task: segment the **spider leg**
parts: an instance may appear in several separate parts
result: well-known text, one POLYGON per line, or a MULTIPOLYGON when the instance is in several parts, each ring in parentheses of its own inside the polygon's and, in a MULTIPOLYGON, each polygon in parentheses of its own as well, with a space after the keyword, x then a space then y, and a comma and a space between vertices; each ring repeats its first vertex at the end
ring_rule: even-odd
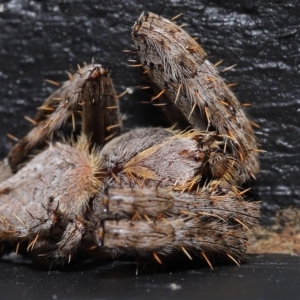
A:
POLYGON ((187 216, 183 215, 180 217, 168 217, 150 222, 147 218, 133 222, 127 220, 109 221, 105 221, 105 232, 104 237, 101 241, 102 246, 111 249, 116 249, 119 253, 137 254, 141 256, 148 256, 154 253, 161 254, 165 256, 171 255, 177 253, 183 249, 192 253, 199 254, 203 252, 226 255, 227 253, 235 257, 244 258, 246 254, 247 236, 243 228, 239 225, 233 224, 216 219, 199 216, 187 216))
POLYGON ((36 146, 40 147, 39 146, 43 147, 47 139, 50 138, 53 133, 60 128, 61 125, 65 123, 70 116, 71 116, 72 112, 69 108, 69 94, 71 85, 71 81, 67 81, 47 99, 38 111, 35 118, 36 124, 24 137, 20 139, 17 143, 10 151, 8 155, 9 162, 12 169, 15 170, 19 168, 19 166, 24 160, 29 151, 36 146))
MULTIPOLYGON (((159 94, 163 91, 168 103, 172 102, 192 127, 202 130, 216 131, 218 135, 222 136, 227 143, 229 152, 235 159, 238 166, 236 176, 236 183, 240 184, 248 180, 259 171, 257 144, 251 123, 245 114, 241 105, 234 94, 222 79, 216 69, 207 59, 207 55, 203 48, 186 32, 182 28, 171 21, 149 12, 141 15, 132 28, 132 35, 136 49, 147 75, 155 86, 159 94)), ((177 115, 178 113, 174 108, 165 112, 177 115)))
POLYGON ((94 66, 89 77, 81 87, 82 123, 82 133, 90 138, 92 146, 96 144, 99 148, 108 142, 112 138, 119 135, 121 130, 121 121, 118 98, 115 92, 111 78, 107 69, 94 66))
POLYGON ((128 188, 112 187, 102 197, 103 204, 106 209, 113 217, 106 218, 96 232, 96 238, 100 247, 106 249, 115 250, 120 253, 135 254, 141 256, 162 255, 167 256, 182 250, 186 255, 190 252, 199 255, 207 253, 229 255, 237 259, 245 257, 247 245, 247 231, 258 223, 259 211, 259 204, 251 202, 244 201, 241 196, 231 189, 227 182, 213 182, 194 193, 182 193, 169 188, 140 188, 132 189, 128 188))
POLYGON ((133 189, 129 188, 111 187, 107 190, 106 195, 102 195, 102 202, 107 211, 114 215, 117 220, 127 218, 137 213, 142 216, 146 215, 154 218, 162 214, 167 217, 172 216, 177 216, 188 215, 196 217, 201 216, 211 217, 218 220, 242 224, 246 228, 250 228, 257 224, 259 213, 259 203, 246 201, 225 182, 213 181, 195 192, 189 193, 184 193, 172 190, 174 188, 139 188, 133 189), (226 187, 225 191, 219 188, 224 185, 226 187))
POLYGON ((13 147, 8 155, 10 165, 13 170, 17 169, 31 149, 37 146, 38 148, 44 145, 47 139, 51 139, 54 133, 62 127, 71 116, 79 112, 82 116, 82 133, 89 137, 92 145, 96 144, 99 146, 103 145, 113 136, 119 134, 121 126, 121 121, 118 102, 108 70, 99 65, 90 65, 75 73, 70 80, 66 82, 45 101, 36 116, 35 120, 36 124, 28 134, 24 137, 13 147))

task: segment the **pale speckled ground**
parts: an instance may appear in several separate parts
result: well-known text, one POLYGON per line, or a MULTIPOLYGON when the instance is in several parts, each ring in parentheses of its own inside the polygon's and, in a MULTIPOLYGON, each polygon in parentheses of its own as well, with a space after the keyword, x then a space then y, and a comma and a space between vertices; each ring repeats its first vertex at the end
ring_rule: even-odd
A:
POLYGON ((277 211, 274 217, 274 224, 266 226, 267 225, 259 226, 251 232, 250 244, 248 248, 248 253, 254 254, 265 253, 276 253, 287 254, 300 255, 300 210, 296 208, 290 207, 285 209, 281 209, 277 211))

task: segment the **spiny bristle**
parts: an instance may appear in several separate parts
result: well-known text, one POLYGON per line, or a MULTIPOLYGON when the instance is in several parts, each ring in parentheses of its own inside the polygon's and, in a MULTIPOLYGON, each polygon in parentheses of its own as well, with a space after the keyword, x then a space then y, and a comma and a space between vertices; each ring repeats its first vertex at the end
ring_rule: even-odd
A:
POLYGON ((27 251, 32 251, 38 239, 39 235, 39 233, 37 233, 34 239, 31 241, 27 247, 27 251))
POLYGON ((225 85, 228 87, 233 87, 238 85, 238 83, 229 83, 225 85))
POLYGON ((254 127, 257 128, 261 128, 259 127, 261 126, 256 123, 250 120, 249 119, 250 124, 254 127))
POLYGON ((49 79, 45 79, 46 82, 58 87, 62 86, 61 85, 60 83, 49 79))
POLYGON ((237 64, 235 64, 222 70, 221 72, 223 72, 223 73, 228 71, 235 67, 237 64))
POLYGON ((125 88, 127 89, 120 94, 116 96, 118 99, 122 97, 128 93, 129 93, 129 88, 125 88))
POLYGON ((176 105, 178 98, 179 97, 182 86, 182 83, 180 83, 177 90, 175 100, 174 101, 174 105, 176 105))
POLYGON ((150 86, 136 86, 136 88, 139 88, 143 90, 144 89, 149 89, 152 87, 150 86))
POLYGON ((189 192, 193 190, 197 184, 201 180, 202 176, 202 174, 197 174, 199 175, 195 175, 193 178, 186 180, 183 182, 179 184, 174 185, 173 189, 180 192, 180 193, 189 192))
POLYGON ((241 221, 239 219, 235 218, 233 218, 235 221, 244 227, 248 230, 250 231, 250 228, 241 221))
POLYGON ((15 253, 18 254, 19 250, 20 242, 18 242, 16 246, 15 253))
POLYGON ((74 79, 74 75, 67 71, 68 72, 66 72, 68 76, 70 81, 73 81, 74 79))
POLYGON ((240 265, 238 261, 231 255, 228 253, 226 253, 226 256, 230 258, 236 265, 240 267, 240 265))
POLYGON ((153 256, 156 261, 160 264, 162 265, 163 264, 161 260, 157 254, 158 253, 153 252, 153 256))
POLYGON ((136 49, 128 50, 124 49, 126 50, 122 50, 123 52, 128 53, 136 53, 140 50, 136 49))
POLYGON ((142 219, 141 218, 141 217, 139 213, 138 212, 134 212, 136 213, 131 217, 130 221, 133 225, 134 221, 142 219))
POLYGON ((210 268, 212 271, 213 269, 213 267, 206 254, 202 251, 203 252, 200 252, 202 256, 203 257, 210 268))
POLYGON ((143 216, 148 222, 152 222, 152 221, 148 216, 147 214, 143 214, 143 216))
POLYGON ((188 117, 188 121, 189 120, 197 105, 197 103, 195 102, 192 107, 192 108, 188 117))
POLYGON ((13 214, 18 221, 25 227, 26 225, 15 213, 13 214))
POLYGON ((188 24, 182 24, 179 26, 178 27, 182 28, 188 26, 188 24))
POLYGON ((249 107, 253 105, 250 103, 242 103, 240 104, 244 107, 249 107))
POLYGON ((117 124, 113 125, 106 127, 106 130, 109 131, 114 128, 121 127, 121 124, 117 124))
POLYGON ((199 215, 201 215, 213 217, 219 219, 224 222, 227 222, 225 219, 218 215, 206 212, 198 212, 199 215))
POLYGON ((185 248, 185 247, 182 246, 181 249, 188 258, 188 259, 193 260, 191 256, 185 248))
POLYGON ((220 60, 212 66, 216 67, 214 68, 216 68, 221 64, 223 63, 223 60, 220 60))
POLYGON ((7 135, 7 137, 17 142, 19 141, 19 139, 11 134, 9 133, 5 134, 7 135))
POLYGON ((177 19, 184 14, 182 13, 179 14, 171 18, 171 21, 175 21, 177 19))
POLYGON ((37 108, 38 110, 51 111, 55 111, 55 109, 51 107, 45 106, 41 106, 37 108))
POLYGON ((105 141, 108 141, 117 135, 117 132, 115 132, 105 138, 105 141))
POLYGON ((144 65, 142 64, 138 64, 134 65, 127 65, 130 67, 142 67, 144 65))
POLYGON ((154 106, 159 107, 169 105, 166 103, 160 103, 156 104, 151 104, 154 106))
POLYGON ((159 98, 165 91, 166 90, 163 90, 160 92, 155 96, 151 98, 151 101, 153 101, 159 98))

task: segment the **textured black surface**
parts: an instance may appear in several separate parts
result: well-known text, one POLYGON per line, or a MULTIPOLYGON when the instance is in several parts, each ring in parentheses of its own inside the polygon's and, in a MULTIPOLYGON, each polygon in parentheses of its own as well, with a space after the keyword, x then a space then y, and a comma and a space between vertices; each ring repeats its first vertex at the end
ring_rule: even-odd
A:
POLYGON ((212 271, 207 268, 192 269, 191 262, 187 267, 180 261, 164 269, 159 266, 148 266, 137 276, 135 276, 135 262, 121 262, 117 261, 106 265, 88 264, 64 272, 60 271, 37 271, 26 265, 12 266, 0 261, 0 285, 1 289, 0 300, 17 299, 40 300, 91 299, 158 299, 162 300, 167 299, 206 299, 213 300, 218 299, 227 300, 269 300, 286 299, 293 300, 299 299, 300 257, 278 255, 252 256, 250 262, 240 267, 234 266, 225 266, 216 268, 212 271))
MULTIPOLYGON (((143 9, 159 13, 163 8, 163 16, 170 17, 184 13, 177 23, 188 23, 186 30, 199 39, 214 62, 224 59, 223 68, 237 63, 235 69, 223 75, 227 81, 240 83, 235 91, 241 102, 254 104, 246 110, 253 120, 261 125, 257 135, 267 153, 261 155, 261 171, 254 185, 254 198, 263 200, 265 213, 272 215, 276 207, 300 203, 299 169, 300 165, 300 85, 299 81, 300 53, 300 26, 298 1, 211 1, 183 0, 133 1, 84 1, 0 0, 0 156, 4 157, 10 148, 10 142, 6 136, 8 132, 20 138, 30 127, 23 115, 34 116, 35 110, 54 89, 44 82, 45 78, 63 82, 66 78, 65 70, 76 69, 76 65, 93 59, 111 68, 117 92, 121 92, 127 87, 133 87, 141 84, 141 70, 128 68, 126 60, 133 57, 121 51, 131 47, 130 27, 143 9)), ((224 266, 212 272, 196 264, 193 270, 176 269, 172 274, 158 270, 135 277, 135 265, 122 262, 63 272, 53 271, 49 273, 36 270, 31 266, 0 262, 0 299, 118 299, 184 299, 298 299, 299 292, 300 258, 284 256, 251 257, 250 263, 239 268, 224 266), (170 283, 175 283, 182 288, 172 292, 170 283)), ((159 110, 140 104, 144 100, 149 100, 150 95, 136 90, 133 94, 123 97, 121 101, 122 110, 127 116, 125 127, 166 125, 159 110)))

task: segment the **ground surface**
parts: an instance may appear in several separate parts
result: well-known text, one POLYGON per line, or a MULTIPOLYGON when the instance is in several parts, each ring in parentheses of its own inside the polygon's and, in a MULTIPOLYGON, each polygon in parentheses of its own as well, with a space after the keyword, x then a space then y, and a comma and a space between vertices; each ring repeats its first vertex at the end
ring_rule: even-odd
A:
POLYGON ((261 255, 257 256, 251 256, 249 262, 240 267, 234 266, 228 266, 217 267, 212 271, 196 262, 190 263, 186 260, 169 265, 163 269, 157 266, 149 265, 140 272, 139 276, 135 276, 135 262, 118 261, 105 264, 98 262, 79 266, 75 269, 70 269, 64 272, 56 271, 51 272, 36 270, 27 265, 17 265, 13 266, 9 263, 0 262, 0 274, 1 300, 16 299, 25 300, 54 299, 60 300, 117 299, 125 300, 130 299, 159 299, 163 300, 168 299, 188 299, 257 300, 299 299, 300 289, 299 285, 300 267, 300 258, 283 255, 261 255))

